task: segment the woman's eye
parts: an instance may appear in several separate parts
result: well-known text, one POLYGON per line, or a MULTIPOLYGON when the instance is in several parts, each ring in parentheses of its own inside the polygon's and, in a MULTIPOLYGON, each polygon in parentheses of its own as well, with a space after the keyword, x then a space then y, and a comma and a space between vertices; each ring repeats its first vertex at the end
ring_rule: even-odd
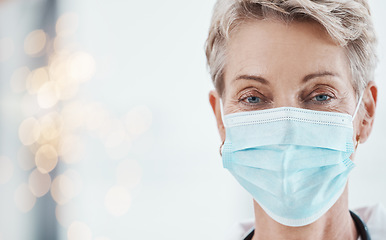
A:
POLYGON ((248 88, 244 90, 237 96, 238 100, 239 103, 243 105, 240 106, 247 108, 247 109, 256 108, 260 108, 264 106, 269 102, 265 96, 257 90, 254 88, 248 88))
POLYGON ((315 100, 319 102, 330 100, 331 97, 327 95, 323 94, 321 94, 316 96, 315 95, 314 100, 315 100))
POLYGON ((260 103, 261 99, 260 98, 255 96, 250 96, 252 97, 247 97, 246 100, 247 102, 252 104, 256 103, 260 103))

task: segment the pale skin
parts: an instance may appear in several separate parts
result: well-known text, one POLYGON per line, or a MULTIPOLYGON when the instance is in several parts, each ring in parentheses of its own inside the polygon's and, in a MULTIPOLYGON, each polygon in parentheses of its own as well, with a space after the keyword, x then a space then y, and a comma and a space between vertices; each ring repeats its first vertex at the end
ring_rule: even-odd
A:
MULTIPOLYGON (((224 91, 222 97, 224 114, 246 111, 253 111, 271 108, 286 107, 294 107, 322 111, 338 112, 353 115, 358 101, 352 82, 350 70, 344 48, 336 44, 318 24, 310 22, 295 22, 288 24, 272 19, 264 20, 250 20, 240 25, 232 34, 227 46, 227 53, 224 78, 224 91)), ((255 225, 255 233, 252 240, 267 239, 279 240, 283 239, 310 240, 320 240, 324 239, 339 240, 343 239, 352 240, 359 238, 348 208, 348 192, 347 187, 337 202, 318 220, 308 225, 300 227, 288 227, 273 220, 265 213, 256 201, 254 201, 255 225)), ((354 120, 354 131, 353 138, 354 144, 365 142, 369 136, 373 125, 377 98, 377 88, 374 82, 370 81, 364 91, 363 100, 363 105, 354 120)), ((215 116, 221 140, 225 140, 225 129, 221 118, 220 101, 220 94, 214 89, 209 95, 209 100, 215 116)), ((354 159, 355 152, 350 158, 354 159)))

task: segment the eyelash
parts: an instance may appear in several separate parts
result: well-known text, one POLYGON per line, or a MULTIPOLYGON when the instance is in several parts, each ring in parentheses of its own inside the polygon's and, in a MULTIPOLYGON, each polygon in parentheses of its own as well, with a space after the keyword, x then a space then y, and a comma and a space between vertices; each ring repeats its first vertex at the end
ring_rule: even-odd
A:
POLYGON ((262 104, 267 102, 268 101, 264 100, 264 96, 262 94, 255 90, 254 90, 247 92, 243 93, 245 94, 241 94, 241 96, 238 101, 238 102, 248 106, 254 106, 262 104), (250 103, 245 101, 249 98, 251 97, 255 97, 259 99, 259 102, 257 103, 250 103))
MULTIPOLYGON (((332 100, 336 99, 335 95, 329 91, 326 90, 316 89, 307 96, 302 102, 308 104, 306 103, 315 104, 320 104, 318 105, 326 104, 330 103, 332 100), (327 96, 328 99, 320 101, 316 100, 315 98, 319 96, 327 96)), ((260 93, 256 90, 246 90, 245 93, 241 94, 240 98, 239 98, 238 102, 247 106, 260 106, 260 105, 268 103, 263 94, 260 93), (251 97, 255 97, 259 99, 259 103, 252 103, 246 102, 246 100, 251 97)))
POLYGON ((307 95, 311 97, 305 99, 304 102, 307 102, 309 100, 313 102, 315 104, 326 104, 330 103, 333 99, 336 99, 335 95, 331 93, 327 93, 326 91, 322 91, 317 89, 318 90, 314 90, 311 94, 307 95), (319 101, 314 98, 318 97, 319 96, 327 96, 328 98, 327 100, 319 101))

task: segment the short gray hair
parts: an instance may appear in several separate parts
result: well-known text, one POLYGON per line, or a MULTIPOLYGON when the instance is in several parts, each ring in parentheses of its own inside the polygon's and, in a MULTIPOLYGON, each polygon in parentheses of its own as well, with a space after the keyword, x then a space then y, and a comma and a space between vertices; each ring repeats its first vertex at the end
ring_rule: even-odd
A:
POLYGON ((269 18, 273 18, 281 20, 287 23, 294 21, 312 21, 320 24, 337 44, 344 47, 351 71, 352 83, 358 97, 370 81, 374 80, 374 71, 377 63, 376 48, 376 38, 369 8, 366 0, 218 0, 215 5, 208 36, 206 43, 206 53, 207 61, 212 80, 217 91, 222 95, 224 88, 224 74, 226 50, 226 44, 233 30, 244 21, 250 19, 255 19, 259 20, 269 18))

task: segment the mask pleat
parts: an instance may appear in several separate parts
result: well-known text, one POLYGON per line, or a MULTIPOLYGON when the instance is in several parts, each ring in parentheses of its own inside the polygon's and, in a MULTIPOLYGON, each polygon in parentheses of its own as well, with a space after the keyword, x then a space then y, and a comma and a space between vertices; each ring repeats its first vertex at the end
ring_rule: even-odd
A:
POLYGON ((249 182, 255 186, 260 188, 268 192, 277 197, 281 192, 281 186, 276 184, 271 184, 277 182, 278 180, 277 172, 273 171, 269 171, 260 169, 255 169, 247 167, 239 166, 241 167, 237 167, 233 172, 235 176, 236 175, 240 177, 249 182))
POLYGON ((316 149, 312 152, 307 151, 307 148, 303 146, 298 146, 283 145, 275 147, 264 147, 257 149, 249 149, 233 152, 234 164, 256 168, 280 171, 283 167, 284 156, 290 157, 293 160, 287 163, 287 170, 292 171, 299 170, 300 166, 303 169, 315 168, 338 164, 343 159, 347 157, 352 153, 348 153, 327 149, 316 149), (323 162, 319 160, 323 158, 323 162))

